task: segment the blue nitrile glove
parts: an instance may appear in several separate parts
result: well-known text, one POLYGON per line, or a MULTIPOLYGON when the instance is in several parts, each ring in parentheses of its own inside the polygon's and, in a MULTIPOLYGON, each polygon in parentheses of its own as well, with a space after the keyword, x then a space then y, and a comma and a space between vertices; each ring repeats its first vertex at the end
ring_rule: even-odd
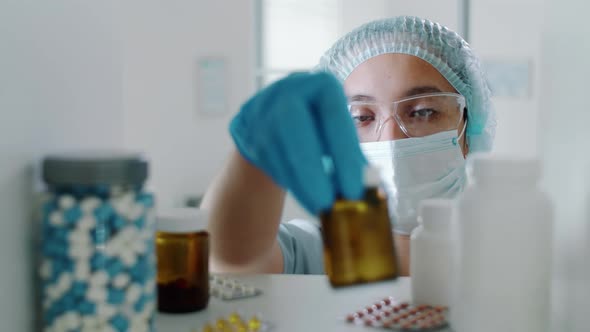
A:
POLYGON ((279 185, 292 192, 296 199, 312 214, 316 214, 331 207, 337 195, 350 199, 359 199, 363 193, 363 171, 366 161, 360 147, 354 126, 347 109, 346 99, 341 84, 329 73, 296 73, 271 85, 258 93, 243 105, 239 113, 230 123, 230 131, 236 145, 242 156, 267 174, 279 185))

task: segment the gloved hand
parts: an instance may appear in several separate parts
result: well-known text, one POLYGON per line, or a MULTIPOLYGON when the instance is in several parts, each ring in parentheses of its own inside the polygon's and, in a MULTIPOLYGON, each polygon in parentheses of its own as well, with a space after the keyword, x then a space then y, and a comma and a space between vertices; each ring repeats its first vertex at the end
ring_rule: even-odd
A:
POLYGON ((240 111, 230 124, 230 132, 241 155, 272 178, 277 184, 290 191, 304 208, 314 215, 331 207, 337 195, 352 199, 358 199, 362 196, 364 188, 362 175, 366 160, 360 148, 355 128, 347 110, 346 100, 341 84, 329 73, 298 73, 276 82, 258 93, 242 106, 240 111))

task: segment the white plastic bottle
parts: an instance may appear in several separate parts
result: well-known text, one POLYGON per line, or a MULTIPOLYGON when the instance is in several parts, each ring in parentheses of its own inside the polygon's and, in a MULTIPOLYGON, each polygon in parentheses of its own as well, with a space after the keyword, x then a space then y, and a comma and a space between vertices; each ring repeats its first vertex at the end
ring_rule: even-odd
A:
POLYGON ((451 320, 452 329, 457 332, 517 331, 522 332, 535 332, 548 331, 550 324, 550 292, 552 245, 552 211, 550 199, 536 187, 541 175, 540 164, 537 160, 524 160, 504 159, 487 155, 475 155, 468 161, 469 185, 459 198, 457 204, 456 222, 457 250, 454 254, 451 320))
POLYGON ((450 226, 452 215, 453 201, 444 199, 430 199, 421 202, 419 212, 418 221, 420 225, 412 232, 410 246, 410 267, 412 298, 413 304, 423 304, 441 306, 450 306, 451 250, 450 226))

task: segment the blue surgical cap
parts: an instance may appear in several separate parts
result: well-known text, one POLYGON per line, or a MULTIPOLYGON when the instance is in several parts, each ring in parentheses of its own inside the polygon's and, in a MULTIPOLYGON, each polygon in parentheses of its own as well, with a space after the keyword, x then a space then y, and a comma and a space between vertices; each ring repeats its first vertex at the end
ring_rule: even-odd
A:
POLYGON ((470 152, 487 151, 491 149, 495 133, 496 122, 491 102, 491 93, 485 75, 482 70, 479 60, 470 47, 458 34, 437 23, 416 17, 402 16, 370 22, 352 31, 341 38, 323 55, 316 70, 332 72, 342 83, 357 66, 371 58, 382 54, 395 53, 413 55, 429 63, 441 73, 459 93, 466 98, 468 113, 468 123, 466 131, 470 152))

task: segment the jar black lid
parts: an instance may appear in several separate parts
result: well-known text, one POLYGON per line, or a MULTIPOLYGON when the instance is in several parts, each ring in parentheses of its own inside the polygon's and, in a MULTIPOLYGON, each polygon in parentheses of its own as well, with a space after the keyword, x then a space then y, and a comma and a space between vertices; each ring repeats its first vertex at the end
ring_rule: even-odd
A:
POLYGON ((43 179, 49 185, 121 185, 125 186, 129 185, 133 186, 142 185, 148 177, 148 163, 140 154, 123 152, 107 151, 101 151, 99 152, 75 153, 67 154, 51 155, 44 158, 43 163, 43 179))

